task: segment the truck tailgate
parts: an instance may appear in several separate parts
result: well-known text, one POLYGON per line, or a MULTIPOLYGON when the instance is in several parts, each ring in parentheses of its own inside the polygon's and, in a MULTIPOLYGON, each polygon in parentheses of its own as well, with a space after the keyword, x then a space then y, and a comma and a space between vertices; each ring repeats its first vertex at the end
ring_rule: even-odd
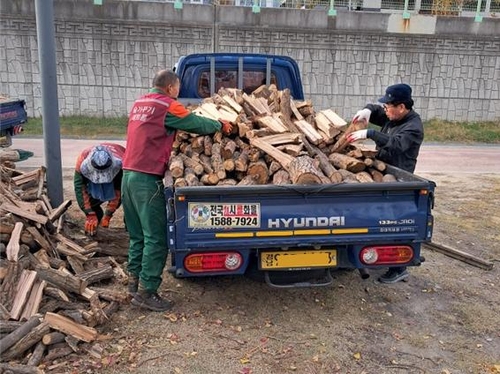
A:
POLYGON ((421 242, 430 239, 432 227, 428 223, 433 197, 434 183, 399 170, 400 178, 405 178, 403 182, 303 186, 293 185, 276 186, 272 185, 232 187, 186 187, 166 192, 169 202, 169 244, 171 248, 192 250, 235 249, 242 247, 260 248, 283 247, 318 247, 337 244, 387 242, 421 242))

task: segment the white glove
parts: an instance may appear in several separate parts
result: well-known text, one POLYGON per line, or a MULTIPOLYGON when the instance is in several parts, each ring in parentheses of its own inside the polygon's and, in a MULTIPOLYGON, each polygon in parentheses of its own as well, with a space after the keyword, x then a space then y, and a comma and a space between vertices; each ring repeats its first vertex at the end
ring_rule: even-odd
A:
POLYGON ((367 138, 367 134, 368 130, 366 129, 362 130, 355 131, 347 135, 347 141, 350 143, 354 142, 358 140, 362 140, 367 138))
POLYGON ((370 110, 366 108, 365 109, 359 110, 355 115, 352 120, 353 124, 355 122, 364 122, 368 123, 371 115, 371 110, 370 110))

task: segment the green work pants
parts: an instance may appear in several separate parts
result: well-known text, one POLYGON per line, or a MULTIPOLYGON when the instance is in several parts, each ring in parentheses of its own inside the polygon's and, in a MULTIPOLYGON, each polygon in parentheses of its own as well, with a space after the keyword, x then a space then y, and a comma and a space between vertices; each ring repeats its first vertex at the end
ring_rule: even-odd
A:
POLYGON ((162 177, 133 171, 124 170, 121 191, 125 222, 129 235, 128 272, 139 278, 140 286, 150 292, 156 292, 160 285, 162 280, 161 276, 165 265, 168 253, 167 243, 166 206, 162 177))

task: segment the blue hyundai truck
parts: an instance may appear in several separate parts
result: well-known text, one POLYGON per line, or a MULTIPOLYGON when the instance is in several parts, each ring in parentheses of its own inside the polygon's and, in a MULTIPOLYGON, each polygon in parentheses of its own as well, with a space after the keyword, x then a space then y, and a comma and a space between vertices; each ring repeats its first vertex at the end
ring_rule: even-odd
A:
MULTIPOLYGON (((184 278, 223 275, 246 275, 263 280, 273 287, 322 286, 332 284, 332 272, 342 269, 357 269, 363 278, 368 278, 370 270, 398 266, 418 266, 425 260, 421 255, 421 244, 431 241, 433 230, 433 209, 435 183, 387 164, 386 172, 396 176, 396 182, 301 185, 200 186, 180 187, 166 186, 168 245, 171 254, 169 270, 175 277, 184 278)), ((181 79, 181 98, 202 99, 199 89, 203 79, 208 76, 209 95, 215 91, 219 77, 227 76, 222 69, 228 69, 236 81, 236 88, 244 88, 244 69, 260 71, 260 78, 275 83, 280 90, 295 87, 292 96, 304 99, 297 65, 292 59, 284 58, 289 73, 286 79, 272 68, 280 56, 252 55, 261 62, 250 65, 245 63, 245 55, 231 54, 226 56, 200 55, 185 58, 176 67, 181 79), (225 61, 221 66, 216 61, 225 61)))
POLYGON ((26 109, 26 101, 19 99, 14 99, 0 96, 0 146, 7 147, 11 145, 12 141, 12 136, 19 134, 23 131, 23 126, 28 120, 26 109))

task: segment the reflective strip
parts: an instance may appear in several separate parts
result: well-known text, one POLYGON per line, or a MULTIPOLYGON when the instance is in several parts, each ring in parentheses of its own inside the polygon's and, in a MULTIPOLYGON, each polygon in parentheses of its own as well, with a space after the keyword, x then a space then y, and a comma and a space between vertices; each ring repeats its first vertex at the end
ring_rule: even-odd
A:
POLYGON ((235 233, 216 233, 215 236, 217 238, 228 238, 247 237, 253 237, 254 235, 254 233, 250 232, 239 232, 235 233))
POLYGON ((317 229, 313 230, 296 230, 294 231, 294 235, 328 235, 330 234, 330 230, 328 229, 317 229))
POLYGON ((258 237, 262 237, 281 236, 293 236, 293 231, 258 231, 260 232, 256 232, 256 236, 258 237))
POLYGON ((354 228, 350 229, 332 229, 332 234, 355 234, 368 233, 368 228, 354 228))

